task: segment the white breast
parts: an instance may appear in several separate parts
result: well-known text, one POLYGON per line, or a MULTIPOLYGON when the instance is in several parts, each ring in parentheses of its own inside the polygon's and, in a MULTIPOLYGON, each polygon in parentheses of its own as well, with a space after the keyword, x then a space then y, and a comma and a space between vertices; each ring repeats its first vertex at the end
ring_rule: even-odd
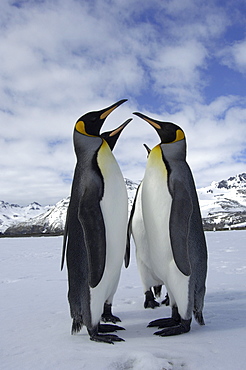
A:
POLYGON ((147 163, 145 174, 143 181, 142 200, 143 216, 149 247, 151 250, 151 254, 150 258, 152 267, 158 276, 165 280, 166 280, 165 276, 167 268, 173 258, 170 241, 169 230, 169 222, 172 199, 168 190, 167 179, 167 171, 161 156, 161 150, 159 146, 156 146, 150 153, 147 163))
POLYGON ((128 198, 125 183, 120 169, 107 143, 104 141, 98 153, 97 161, 104 180, 104 193, 100 204, 104 220, 106 231, 106 262, 103 276, 97 287, 91 289, 91 311, 93 324, 97 323, 102 313, 104 303, 108 298, 113 296, 117 288, 126 246, 127 219, 128 215, 128 198))
POLYGON ((142 211, 142 183, 141 183, 138 190, 137 195, 135 202, 135 206, 134 213, 132 219, 132 233, 136 248, 136 259, 138 268, 143 285, 144 293, 151 287, 158 285, 162 283, 156 276, 151 263, 150 256, 150 252, 151 252, 149 247, 145 228, 142 211))
POLYGON ((150 153, 148 159, 142 187, 142 210, 147 240, 149 247, 149 256, 151 267, 157 277, 165 284, 170 296, 171 305, 177 302, 180 314, 185 318, 188 304, 188 292, 189 278, 182 274, 177 267, 173 257, 170 238, 169 225, 172 198, 169 192, 168 185, 168 175, 167 170, 162 158, 161 146, 157 145, 150 153))

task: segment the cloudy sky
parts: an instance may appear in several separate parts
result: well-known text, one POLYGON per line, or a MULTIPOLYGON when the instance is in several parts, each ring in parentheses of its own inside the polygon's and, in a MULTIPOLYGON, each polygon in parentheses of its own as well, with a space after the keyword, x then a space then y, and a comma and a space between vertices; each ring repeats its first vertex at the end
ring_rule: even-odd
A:
MULTIPOLYGON (((129 99, 108 117, 102 131, 114 128, 138 111, 160 120, 174 121, 185 130, 188 146, 187 160, 193 172, 197 187, 208 186, 213 180, 218 181, 246 171, 246 9, 245 0, 126 0, 2 0, 0 4, 0 172, 0 200, 25 206, 35 200, 43 205, 52 204, 69 195, 75 162, 72 139, 74 124, 78 117, 91 110, 101 109, 121 99, 129 99)), ((151 148, 160 141, 153 128, 136 116, 122 134, 115 148, 114 152, 125 177, 138 181, 143 177, 146 160, 146 152, 142 144, 146 142, 151 148)))

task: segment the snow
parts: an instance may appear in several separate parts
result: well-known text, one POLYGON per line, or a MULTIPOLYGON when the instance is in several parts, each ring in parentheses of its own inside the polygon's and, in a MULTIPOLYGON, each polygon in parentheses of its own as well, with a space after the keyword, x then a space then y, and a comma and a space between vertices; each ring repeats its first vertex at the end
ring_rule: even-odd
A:
POLYGON ((214 369, 218 370, 241 369, 245 367, 246 311, 246 231, 206 232, 209 254, 209 268, 204 313, 206 325, 201 328, 193 319, 191 332, 179 336, 163 338, 152 335, 156 328, 146 328, 147 323, 153 319, 170 316, 170 308, 164 306, 152 310, 143 308, 144 298, 133 252, 128 270, 123 267, 120 283, 115 297, 113 312, 123 320, 121 324, 126 330, 117 333, 126 340, 113 345, 91 342, 85 328, 78 335, 70 336, 71 322, 67 300, 67 281, 66 270, 60 272, 60 264, 62 237, 22 238, 1 238, 0 243, 0 288, 1 302, 0 309, 1 325, 0 356, 1 370, 42 370, 57 369, 61 370, 94 369, 124 370, 129 369, 140 370, 182 369, 193 370, 214 369))

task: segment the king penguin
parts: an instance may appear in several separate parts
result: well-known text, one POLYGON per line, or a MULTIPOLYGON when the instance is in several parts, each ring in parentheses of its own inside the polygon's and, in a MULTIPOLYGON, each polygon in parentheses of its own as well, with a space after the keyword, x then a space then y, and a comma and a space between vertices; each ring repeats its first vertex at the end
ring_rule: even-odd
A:
POLYGON ((72 334, 80 331, 83 325, 87 328, 91 340, 101 342, 112 343, 123 340, 114 334, 99 334, 99 328, 103 326, 99 323, 104 310, 110 315, 112 300, 118 285, 125 249, 128 212, 128 198, 125 183, 119 167, 112 153, 113 148, 119 135, 130 120, 127 121, 116 129, 100 135, 100 130, 107 116, 116 108, 127 100, 121 100, 116 103, 102 110, 88 113, 79 118, 75 124, 73 140, 77 159, 72 186, 65 228, 62 259, 62 269, 66 255, 68 275, 68 298, 72 320, 72 334))
POLYGON ((200 325, 205 325, 202 312, 204 303, 206 275, 207 271, 207 250, 198 200, 192 173, 186 161, 186 141, 184 131, 174 123, 157 121, 138 112, 133 113, 146 121, 155 129, 161 139, 161 143, 155 146, 149 153, 144 176, 137 195, 135 209, 136 215, 132 216, 131 230, 135 240, 142 242, 142 259, 147 263, 143 268, 148 269, 147 284, 165 285, 168 295, 172 312, 171 318, 155 320, 149 323, 149 327, 156 326, 163 330, 153 333, 160 336, 170 336, 189 332, 193 313, 196 320, 200 325))
MULTIPOLYGON (((151 268, 150 261, 150 251, 147 239, 146 231, 144 225, 142 214, 142 181, 137 189, 130 215, 128 225, 127 240, 127 244, 125 258, 125 267, 128 267, 130 258, 130 239, 132 234, 134 241, 136 249, 136 260, 138 269, 141 279, 145 295, 144 308, 154 308, 159 306, 159 303, 154 298, 160 296, 162 285, 161 280, 155 275, 151 268), (155 297, 154 294, 153 295, 152 286, 154 288, 155 297)), ((145 143, 144 146, 147 151, 147 156, 149 156, 151 150, 145 143)))

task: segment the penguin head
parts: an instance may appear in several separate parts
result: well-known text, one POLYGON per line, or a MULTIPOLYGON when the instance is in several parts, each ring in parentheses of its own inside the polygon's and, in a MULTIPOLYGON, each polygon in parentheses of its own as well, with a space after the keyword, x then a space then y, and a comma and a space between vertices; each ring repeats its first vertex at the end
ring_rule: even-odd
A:
POLYGON ((112 151, 120 135, 123 130, 128 124, 132 119, 127 119, 125 122, 115 129, 110 131, 104 132, 100 135, 108 144, 111 150, 112 151))
POLYGON ((153 126, 158 134, 161 140, 161 144, 169 144, 181 141, 181 140, 185 140, 185 135, 182 129, 177 125, 173 123, 169 122, 164 122, 152 119, 138 112, 136 112, 132 113, 143 119, 153 126))
POLYGON ((99 111, 93 111, 85 114, 78 119, 75 125, 75 131, 87 136, 99 136, 100 130, 105 120, 110 113, 115 109, 125 102, 128 99, 124 99, 117 102, 110 106, 99 111))

